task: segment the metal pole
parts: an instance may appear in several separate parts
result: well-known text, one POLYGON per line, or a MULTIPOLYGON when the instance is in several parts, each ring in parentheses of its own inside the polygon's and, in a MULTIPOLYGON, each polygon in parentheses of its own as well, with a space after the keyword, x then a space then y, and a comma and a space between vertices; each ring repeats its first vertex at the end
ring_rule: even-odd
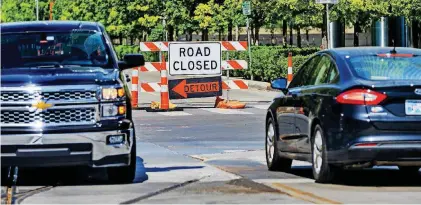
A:
POLYGON ((251 74, 251 80, 254 80, 254 77, 253 72, 251 68, 252 61, 251 54, 251 41, 249 27, 250 21, 249 23, 249 19, 247 16, 247 31, 248 47, 249 57, 248 68, 250 68, 251 74))
POLYGON ((327 11, 326 15, 327 29, 327 45, 328 49, 331 49, 331 45, 332 45, 330 41, 330 27, 329 12, 329 4, 326 4, 326 13, 327 11))
MULTIPOLYGON (((227 68, 226 73, 227 77, 227 81, 229 81, 230 77, 230 71, 228 67, 229 67, 229 65, 227 62, 227 68)), ((228 87, 227 92, 227 101, 229 101, 229 91, 230 91, 228 87)), ((226 51, 227 55, 226 61, 227 60, 228 62, 229 58, 229 51, 226 51)))
POLYGON ((39 20, 39 9, 38 0, 36 0, 36 18, 38 22, 39 20))
POLYGON ((168 39, 166 27, 166 20, 164 16, 163 21, 163 25, 164 37, 164 41, 169 41, 166 39, 168 39))

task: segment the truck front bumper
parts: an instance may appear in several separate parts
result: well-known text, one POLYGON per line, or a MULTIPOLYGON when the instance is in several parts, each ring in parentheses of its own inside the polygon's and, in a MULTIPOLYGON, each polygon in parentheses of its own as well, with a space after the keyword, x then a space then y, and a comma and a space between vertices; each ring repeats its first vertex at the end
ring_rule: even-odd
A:
POLYGON ((127 130, 121 130, 94 132, 64 133, 60 134, 1 134, 1 166, 38 167, 67 166, 85 165, 92 167, 102 167, 125 166, 129 165, 130 161, 130 154, 131 150, 134 145, 134 132, 132 128, 127 130), (124 136, 124 142, 117 144, 112 144, 107 140, 108 136, 124 136))

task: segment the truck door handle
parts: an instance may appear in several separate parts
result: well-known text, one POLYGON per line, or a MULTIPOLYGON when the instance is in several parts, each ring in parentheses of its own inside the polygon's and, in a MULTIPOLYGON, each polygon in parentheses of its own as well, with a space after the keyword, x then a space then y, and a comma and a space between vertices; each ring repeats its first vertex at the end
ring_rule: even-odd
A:
POLYGON ((130 76, 127 74, 125 75, 126 79, 127 82, 131 82, 130 76))

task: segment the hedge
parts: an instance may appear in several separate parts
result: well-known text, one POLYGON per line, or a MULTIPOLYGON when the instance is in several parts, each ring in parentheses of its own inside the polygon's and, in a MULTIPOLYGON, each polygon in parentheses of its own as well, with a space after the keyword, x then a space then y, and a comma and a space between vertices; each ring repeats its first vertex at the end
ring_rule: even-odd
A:
MULTIPOLYGON (((288 62, 287 57, 290 51, 293 55, 293 73, 296 73, 298 67, 313 54, 319 50, 319 47, 301 48, 287 48, 276 46, 255 46, 251 48, 252 58, 251 67, 246 70, 240 70, 230 71, 231 76, 236 77, 243 77, 247 79, 250 79, 252 72, 254 75, 254 79, 268 82, 279 77, 286 77, 287 75, 288 62)), ((116 52, 120 59, 127 53, 139 53, 139 46, 127 46, 121 45, 115 47, 116 52)), ((248 60, 248 52, 228 52, 229 59, 242 60, 248 60)), ((145 57, 146 62, 154 62, 158 61, 159 57, 157 52, 141 52, 145 57)), ((222 58, 223 60, 227 59, 227 53, 224 51, 222 58)))

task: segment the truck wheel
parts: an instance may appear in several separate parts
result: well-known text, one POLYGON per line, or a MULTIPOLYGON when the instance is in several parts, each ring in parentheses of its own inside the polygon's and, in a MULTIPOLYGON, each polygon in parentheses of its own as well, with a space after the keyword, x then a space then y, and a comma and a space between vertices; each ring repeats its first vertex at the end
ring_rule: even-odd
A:
POLYGON ((110 167, 107 169, 108 177, 109 180, 116 183, 132 183, 135 178, 136 168, 136 138, 134 135, 133 141, 133 145, 130 154, 130 164, 129 166, 119 167, 110 167))
POLYGON ((292 163, 292 159, 284 158, 280 156, 278 152, 277 141, 277 132, 274 124, 272 118, 270 118, 267 123, 266 137, 265 142, 266 158, 267 166, 270 171, 281 171, 285 172, 290 170, 291 168, 292 163))

